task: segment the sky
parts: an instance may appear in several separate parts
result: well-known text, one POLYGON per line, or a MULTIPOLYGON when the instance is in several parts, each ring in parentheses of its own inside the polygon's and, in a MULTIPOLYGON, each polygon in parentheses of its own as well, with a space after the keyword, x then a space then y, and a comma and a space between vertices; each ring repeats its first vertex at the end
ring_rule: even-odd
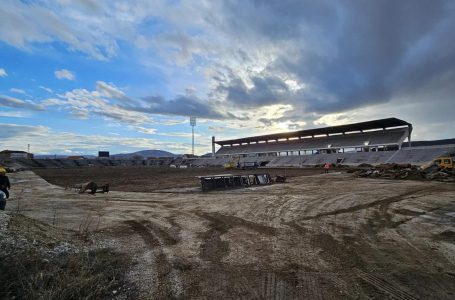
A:
POLYGON ((2 0, 0 6, 0 149, 26 150, 29 143, 31 152, 43 154, 95 154, 101 150, 120 153, 149 149, 159 149, 182 154, 191 152, 191 129, 188 117, 196 116, 195 152, 200 155, 211 151, 211 135, 218 140, 352 123, 391 117, 399 118, 414 124, 413 140, 455 138, 455 1, 396 0, 370 1, 356 0, 336 1, 283 0, 279 1, 239 0, 213 1, 161 0, 38 0, 34 1, 2 0))

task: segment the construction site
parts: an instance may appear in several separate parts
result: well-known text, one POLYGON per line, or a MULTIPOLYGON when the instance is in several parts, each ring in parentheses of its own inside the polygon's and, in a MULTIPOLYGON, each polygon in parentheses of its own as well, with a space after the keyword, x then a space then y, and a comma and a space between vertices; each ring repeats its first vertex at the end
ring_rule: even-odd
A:
MULTIPOLYGON (((31 251, 51 263, 66 253, 76 254, 109 248, 110 257, 125 257, 125 263, 104 273, 108 279, 98 294, 77 294, 80 298, 147 299, 453 299, 455 295, 455 177, 453 166, 455 143, 451 140, 426 142, 412 141, 412 124, 398 119, 392 118, 345 125, 219 141, 212 137, 212 156, 132 159, 36 159, 31 157, 5 158, 0 162, 8 171, 11 187, 5 213, 0 212, 0 245, 5 253, 31 251)), ((39 295, 54 298, 68 296, 48 280, 44 286, 53 286, 39 295)), ((15 291, 11 288, 4 293, 6 298, 14 296, 15 291)), ((45 274, 33 278, 37 285, 45 274)), ((67 286, 79 286, 73 282, 67 286)))

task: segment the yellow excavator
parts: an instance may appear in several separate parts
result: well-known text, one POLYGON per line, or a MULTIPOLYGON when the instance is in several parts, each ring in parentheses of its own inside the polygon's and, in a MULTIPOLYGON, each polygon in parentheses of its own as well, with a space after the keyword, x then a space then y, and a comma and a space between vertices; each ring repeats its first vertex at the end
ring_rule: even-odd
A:
POLYGON ((233 156, 230 161, 229 161, 222 166, 226 169, 237 169, 239 165, 240 160, 240 156, 233 156))
POLYGON ((420 168, 421 172, 423 175, 440 170, 445 170, 453 172, 454 170, 454 165, 455 153, 450 153, 445 155, 439 156, 434 159, 429 163, 421 166, 420 168))
POLYGON ((453 170, 454 166, 454 157, 452 156, 440 156, 433 161, 433 164, 437 164, 441 169, 444 169, 453 170))

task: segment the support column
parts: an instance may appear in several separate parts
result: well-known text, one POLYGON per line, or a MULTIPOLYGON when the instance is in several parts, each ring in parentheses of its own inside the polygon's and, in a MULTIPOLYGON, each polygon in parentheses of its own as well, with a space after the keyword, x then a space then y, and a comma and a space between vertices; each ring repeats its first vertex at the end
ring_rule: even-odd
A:
POLYGON ((215 157, 215 136, 212 136, 212 157, 215 157))

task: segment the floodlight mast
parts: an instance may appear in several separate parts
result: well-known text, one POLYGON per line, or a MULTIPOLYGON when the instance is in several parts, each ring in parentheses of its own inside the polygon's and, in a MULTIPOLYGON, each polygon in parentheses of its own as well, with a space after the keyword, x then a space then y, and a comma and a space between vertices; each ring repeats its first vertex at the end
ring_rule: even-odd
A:
POLYGON ((196 125, 196 117, 194 116, 190 116, 190 125, 192 128, 192 155, 194 155, 194 128, 196 125))

